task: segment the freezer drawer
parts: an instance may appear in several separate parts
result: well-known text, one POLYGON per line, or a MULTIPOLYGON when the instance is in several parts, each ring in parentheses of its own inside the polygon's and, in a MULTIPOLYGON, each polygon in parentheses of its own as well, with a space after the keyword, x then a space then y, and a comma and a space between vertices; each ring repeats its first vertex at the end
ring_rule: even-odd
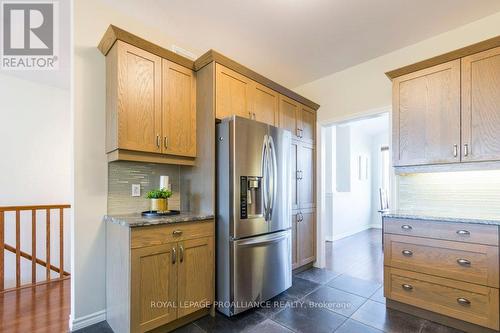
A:
POLYGON ((232 241, 233 263, 232 268, 233 294, 234 306, 230 314, 237 314, 247 309, 252 306, 251 302, 261 302, 266 301, 291 287, 292 283, 291 250, 291 230, 287 230, 241 240, 232 241))

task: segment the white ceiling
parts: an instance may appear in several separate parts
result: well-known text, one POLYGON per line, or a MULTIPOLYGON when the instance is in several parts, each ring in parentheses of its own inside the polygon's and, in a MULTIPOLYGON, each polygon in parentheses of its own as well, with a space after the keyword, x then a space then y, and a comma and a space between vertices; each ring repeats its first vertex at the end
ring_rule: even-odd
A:
POLYGON ((246 0, 101 0, 118 10, 162 30, 174 39, 200 53, 212 48, 285 85, 294 87, 387 53, 500 11, 500 0, 246 0))
POLYGON ((342 125, 349 125, 352 129, 352 130, 358 132, 356 133, 361 133, 368 136, 375 136, 384 133, 388 136, 389 126, 389 120, 388 113, 382 113, 384 114, 373 117, 357 120, 352 121, 342 125))

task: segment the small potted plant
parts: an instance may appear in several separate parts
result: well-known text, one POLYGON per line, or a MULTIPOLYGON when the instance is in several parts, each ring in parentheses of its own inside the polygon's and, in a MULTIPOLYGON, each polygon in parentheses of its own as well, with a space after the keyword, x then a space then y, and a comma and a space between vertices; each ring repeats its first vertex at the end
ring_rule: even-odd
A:
POLYGON ((163 212, 168 210, 168 198, 172 196, 172 192, 171 191, 164 188, 162 189, 158 189, 152 190, 147 193, 147 198, 150 199, 150 211, 163 212))

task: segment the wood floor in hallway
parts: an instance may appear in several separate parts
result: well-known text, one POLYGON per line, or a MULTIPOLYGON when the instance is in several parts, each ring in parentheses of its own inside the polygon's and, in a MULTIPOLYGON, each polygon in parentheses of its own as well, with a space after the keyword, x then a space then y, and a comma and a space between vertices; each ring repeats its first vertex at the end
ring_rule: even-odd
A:
POLYGON ((61 281, 56 281, 46 284, 30 287, 15 291, 11 291, 0 294, 0 332, 11 333, 26 333, 30 332, 37 333, 55 333, 68 332, 68 327, 70 311, 70 279, 66 279, 61 281))

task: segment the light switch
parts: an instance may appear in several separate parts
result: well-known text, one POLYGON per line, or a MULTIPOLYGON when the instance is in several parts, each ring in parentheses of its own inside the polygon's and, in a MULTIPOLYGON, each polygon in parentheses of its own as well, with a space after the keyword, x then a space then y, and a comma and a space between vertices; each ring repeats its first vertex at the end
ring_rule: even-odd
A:
POLYGON ((141 195, 141 188, 140 184, 132 184, 132 191, 131 196, 134 197, 140 197, 141 195))

